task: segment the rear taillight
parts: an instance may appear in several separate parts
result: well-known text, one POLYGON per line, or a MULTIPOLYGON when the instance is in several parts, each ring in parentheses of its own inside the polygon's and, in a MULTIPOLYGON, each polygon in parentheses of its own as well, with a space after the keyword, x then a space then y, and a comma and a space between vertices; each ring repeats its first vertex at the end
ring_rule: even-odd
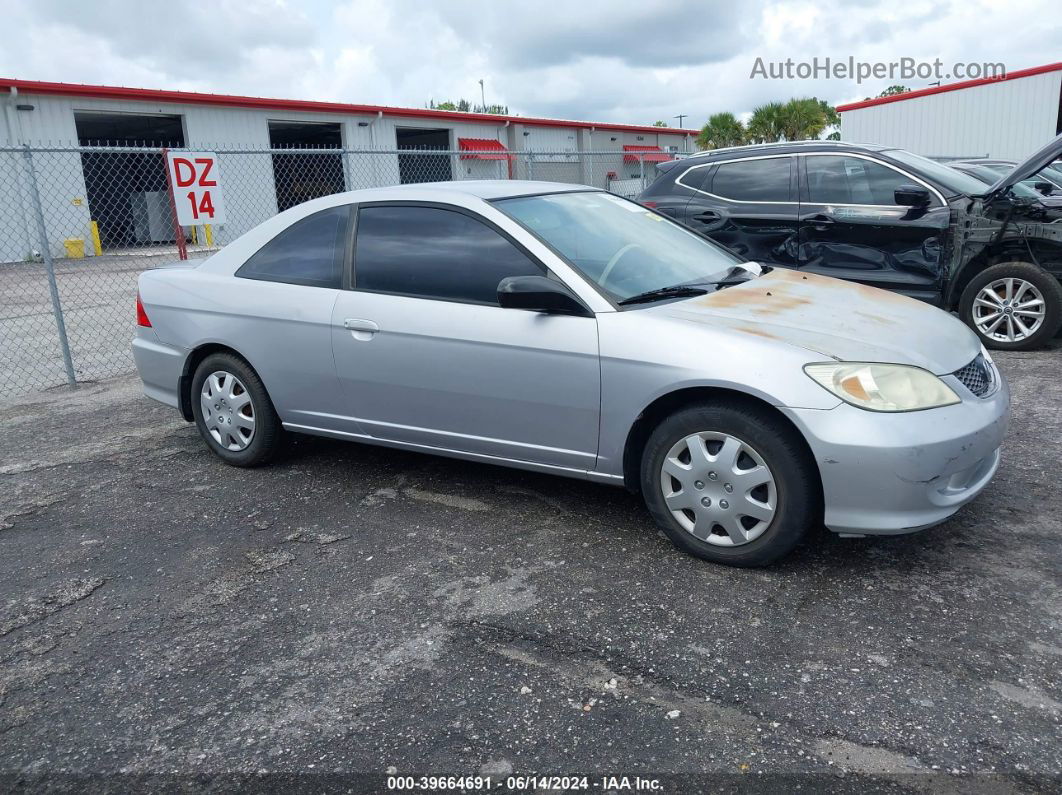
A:
POLYGON ((642 201, 643 206, 651 209, 655 209, 658 203, 654 201, 642 201))
POLYGON ((138 326, 150 328, 152 325, 145 310, 138 291, 136 299, 136 317, 138 326))

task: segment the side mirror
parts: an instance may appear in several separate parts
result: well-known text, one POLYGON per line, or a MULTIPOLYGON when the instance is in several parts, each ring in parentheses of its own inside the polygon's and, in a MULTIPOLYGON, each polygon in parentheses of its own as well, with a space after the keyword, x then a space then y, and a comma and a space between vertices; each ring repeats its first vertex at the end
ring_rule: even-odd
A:
POLYGON ((905 184, 896 188, 894 192, 894 199, 896 204, 900 206, 919 208, 927 207, 930 203, 931 199, 929 190, 921 186, 905 184))
POLYGON ((575 295, 564 285, 544 276, 518 276, 501 279, 497 291, 498 301, 501 307, 527 310, 554 314, 587 315, 588 311, 575 295))
POLYGON ((1036 190, 1043 195, 1047 196, 1051 194, 1055 187, 1052 183, 1045 181, 1038 181, 1033 184, 1036 190))

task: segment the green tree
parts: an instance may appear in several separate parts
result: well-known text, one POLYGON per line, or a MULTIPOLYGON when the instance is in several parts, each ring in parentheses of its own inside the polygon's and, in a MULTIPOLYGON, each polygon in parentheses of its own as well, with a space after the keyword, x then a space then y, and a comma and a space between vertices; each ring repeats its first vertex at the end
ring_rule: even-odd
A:
POLYGON ((788 141, 794 141, 816 139, 821 135, 827 126, 828 122, 822 103, 814 98, 801 98, 790 100, 782 106, 781 115, 782 137, 788 141))
MULTIPOLYGON (((880 92, 875 98, 882 98, 902 94, 911 91, 911 89, 902 85, 892 85, 880 92)), ((870 97, 865 97, 864 102, 873 98, 870 97)))
POLYGON ((480 113, 496 115, 510 115, 508 106, 499 104, 485 105, 475 104, 463 98, 456 101, 449 100, 437 103, 433 100, 430 100, 427 106, 430 109, 465 112, 480 113))
POLYGON ((702 149, 713 149, 743 145, 747 140, 746 130, 741 121, 729 112, 721 112, 712 115, 701 130, 697 138, 697 146, 702 149))
POLYGON ((784 134, 784 104, 776 102, 772 102, 755 108, 746 127, 749 141, 751 143, 760 143, 775 142, 781 140, 784 134))
POLYGON ((653 126, 658 127, 669 127, 668 123, 662 120, 658 120, 653 123, 653 126))

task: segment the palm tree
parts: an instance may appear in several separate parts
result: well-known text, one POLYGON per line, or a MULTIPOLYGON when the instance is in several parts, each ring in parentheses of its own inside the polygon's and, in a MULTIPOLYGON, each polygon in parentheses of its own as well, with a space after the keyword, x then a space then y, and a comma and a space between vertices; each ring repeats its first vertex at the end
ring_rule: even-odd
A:
POLYGON ((819 100, 812 98, 791 99, 781 108, 781 127, 783 139, 790 141, 817 139, 827 126, 827 120, 823 105, 819 100))
POLYGON ((746 127, 749 141, 753 143, 763 143, 779 141, 784 135, 783 119, 784 115, 784 107, 781 103, 773 102, 755 108, 746 127))
POLYGON ((747 137, 744 125, 731 112, 721 112, 712 115, 702 129, 697 138, 697 144, 700 149, 715 149, 746 144, 747 137))

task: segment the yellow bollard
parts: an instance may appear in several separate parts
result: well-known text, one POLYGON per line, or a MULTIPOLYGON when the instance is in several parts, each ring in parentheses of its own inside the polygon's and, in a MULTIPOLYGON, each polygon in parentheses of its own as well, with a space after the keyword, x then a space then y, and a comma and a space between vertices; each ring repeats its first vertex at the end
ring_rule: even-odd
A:
POLYGON ((94 219, 90 223, 90 230, 94 253, 97 256, 102 255, 102 248, 98 224, 94 219))
POLYGON ((212 226, 208 224, 204 226, 206 242, 207 247, 214 247, 213 239, 212 226))

